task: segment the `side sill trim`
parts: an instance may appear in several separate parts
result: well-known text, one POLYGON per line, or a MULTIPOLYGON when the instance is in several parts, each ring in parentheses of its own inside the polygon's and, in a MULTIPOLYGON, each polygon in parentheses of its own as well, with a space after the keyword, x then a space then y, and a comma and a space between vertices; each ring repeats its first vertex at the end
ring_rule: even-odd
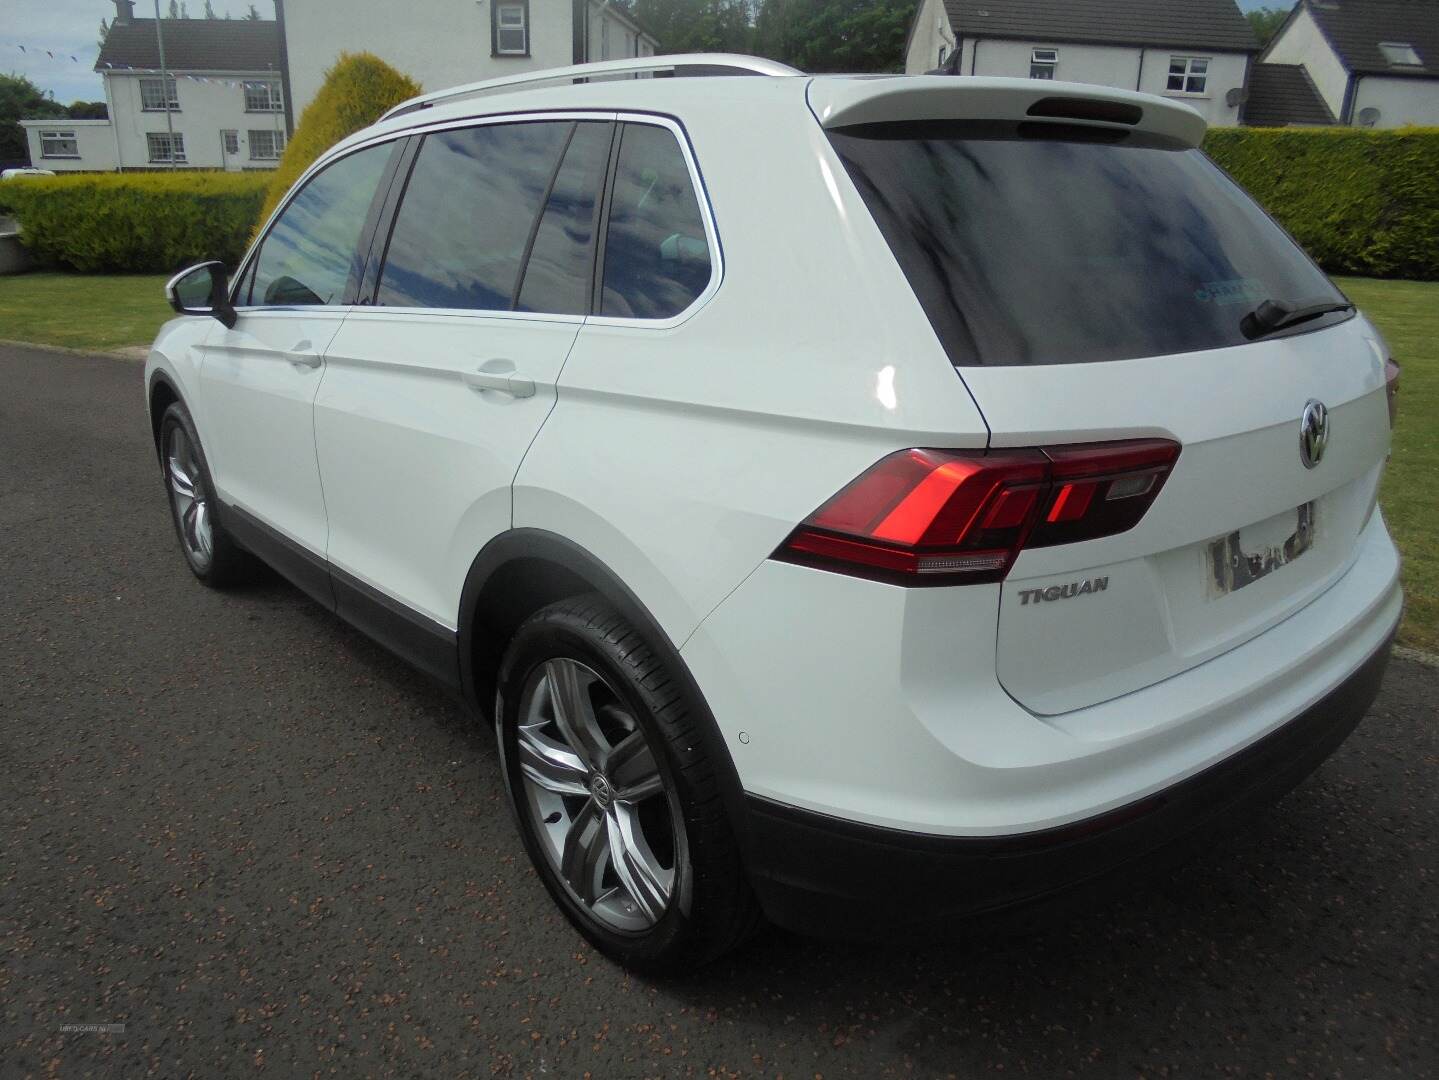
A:
POLYGON ((226 504, 223 510, 223 523, 246 549, 262 560, 320 604, 411 665, 455 692, 461 688, 457 633, 366 584, 237 506, 226 504))

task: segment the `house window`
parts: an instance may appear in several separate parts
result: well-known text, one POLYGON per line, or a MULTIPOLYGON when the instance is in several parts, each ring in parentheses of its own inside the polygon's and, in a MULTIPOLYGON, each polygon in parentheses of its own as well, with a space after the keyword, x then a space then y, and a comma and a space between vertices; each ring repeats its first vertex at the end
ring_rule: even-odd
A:
POLYGON ((176 82, 174 78, 149 77, 140 79, 140 90, 142 111, 174 111, 179 109, 176 82))
POLYGON ((520 3, 494 3, 492 7, 493 13, 493 55, 529 56, 528 21, 528 2, 520 3))
POLYGON ((248 135, 250 155, 251 160, 275 160, 279 158, 285 146, 284 133, 276 130, 249 130, 248 135))
POLYGON ((246 112, 280 112, 283 108, 279 82, 259 81, 246 81, 244 85, 244 107, 246 112))
POLYGON ((40 131, 40 137, 41 157, 46 158, 65 158, 76 159, 80 157, 76 135, 74 131, 40 131))
POLYGON ((1378 47, 1387 63, 1392 66, 1422 66, 1422 62, 1414 46, 1408 43, 1386 42, 1379 42, 1378 47))
POLYGON ((1057 49, 1053 48, 1032 48, 1029 78, 1034 79, 1050 80, 1054 79, 1058 60, 1057 49))
POLYGON ((1168 92, 1199 95, 1206 93, 1208 58, 1173 56, 1170 62, 1166 88, 1168 92))
POLYGON ((235 130, 224 130, 222 133, 222 140, 224 153, 228 155, 234 155, 239 153, 239 147, 238 132, 235 130))
POLYGON ((149 159, 150 163, 182 163, 186 160, 182 133, 171 134, 163 132, 146 134, 149 159))

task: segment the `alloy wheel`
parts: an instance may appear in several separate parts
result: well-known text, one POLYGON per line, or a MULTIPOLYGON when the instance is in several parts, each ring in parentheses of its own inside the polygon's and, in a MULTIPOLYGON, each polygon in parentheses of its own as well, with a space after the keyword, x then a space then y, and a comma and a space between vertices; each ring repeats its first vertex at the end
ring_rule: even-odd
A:
POLYGON ((571 897, 606 929, 639 934, 658 924, 670 906, 685 840, 679 800, 665 780, 646 735, 630 708, 598 672, 574 659, 559 657, 544 662, 531 674, 521 701, 516 743, 524 797, 520 804, 552 868, 571 897))
POLYGON ((208 567, 213 557, 213 536, 208 493, 205 487, 197 452, 184 427, 177 425, 171 429, 166 450, 166 481, 169 488, 182 544, 193 563, 202 570, 208 567))

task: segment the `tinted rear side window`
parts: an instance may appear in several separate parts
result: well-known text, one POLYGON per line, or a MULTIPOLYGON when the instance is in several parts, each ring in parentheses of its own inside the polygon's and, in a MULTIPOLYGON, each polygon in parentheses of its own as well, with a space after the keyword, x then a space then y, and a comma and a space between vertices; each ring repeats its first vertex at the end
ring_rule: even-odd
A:
POLYGON ((604 254, 601 315, 622 317, 666 318, 680 313, 702 293, 711 279, 711 259, 697 197, 685 159, 674 134, 666 128, 642 124, 625 125, 613 184, 604 254))
POLYGON ((1062 136, 1036 125, 929 123, 856 127, 829 133, 837 150, 954 363, 1000 365, 1091 362, 1170 354, 1246 343, 1240 320, 1263 300, 1343 300, 1325 276, 1251 200, 1200 152, 1149 142, 1129 133, 1118 143, 1062 136))
POLYGON ((538 226, 518 296, 517 310, 564 314, 586 314, 589 308, 596 206, 609 155, 613 124, 600 122, 582 122, 577 124, 538 226))
POLYGON ((485 126, 433 133, 425 136, 396 216, 375 300, 379 305, 482 310, 509 310, 530 236, 572 125, 565 120, 485 126))
POLYGON ((259 306, 330 305, 342 303, 351 273, 357 273, 357 244, 380 178, 394 148, 392 144, 383 144, 345 156, 316 174, 288 204, 266 236, 257 255, 246 301, 259 306))

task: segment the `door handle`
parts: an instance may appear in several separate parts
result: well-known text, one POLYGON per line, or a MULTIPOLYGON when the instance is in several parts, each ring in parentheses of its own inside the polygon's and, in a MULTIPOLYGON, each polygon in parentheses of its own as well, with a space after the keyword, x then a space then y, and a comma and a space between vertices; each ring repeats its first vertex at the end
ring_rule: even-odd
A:
POLYGON ((535 394, 536 388, 533 381, 516 375, 514 362, 505 359, 494 359, 484 363, 477 370, 462 372, 461 377, 465 384, 477 393, 488 390, 503 393, 515 398, 528 398, 535 394))
POLYGON ((307 339, 296 343, 293 347, 284 354, 287 360, 298 369, 314 370, 319 368, 323 362, 321 356, 313 350, 312 343, 307 339))

